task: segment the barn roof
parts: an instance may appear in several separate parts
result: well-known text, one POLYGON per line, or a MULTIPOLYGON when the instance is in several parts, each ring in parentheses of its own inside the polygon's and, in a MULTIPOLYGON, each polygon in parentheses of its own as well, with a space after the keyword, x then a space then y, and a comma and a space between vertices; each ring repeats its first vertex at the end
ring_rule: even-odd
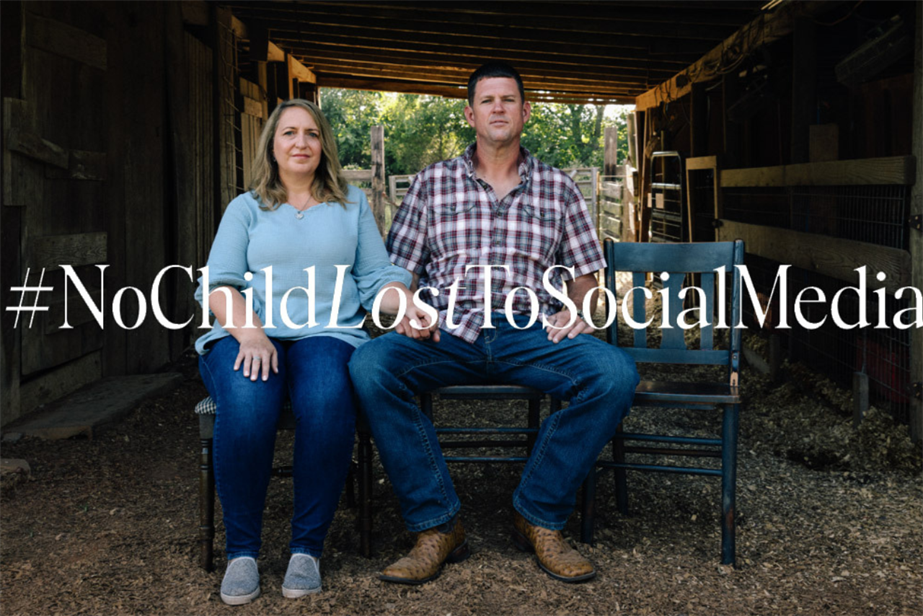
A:
POLYGON ((408 92, 461 97, 470 71, 489 59, 506 59, 520 70, 531 99, 564 102, 633 103, 635 98, 675 76, 756 20, 765 18, 767 1, 681 1, 657 0, 605 2, 241 2, 222 2, 247 26, 250 39, 268 40, 292 55, 317 76, 317 86, 408 92))

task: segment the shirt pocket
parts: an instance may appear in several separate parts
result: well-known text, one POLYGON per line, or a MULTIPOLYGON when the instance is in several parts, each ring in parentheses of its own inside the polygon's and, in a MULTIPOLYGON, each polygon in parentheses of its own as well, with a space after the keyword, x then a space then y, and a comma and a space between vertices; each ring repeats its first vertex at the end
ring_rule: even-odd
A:
POLYGON ((554 255, 558 248, 563 231, 563 224, 565 213, 563 205, 559 201, 552 199, 542 199, 534 194, 524 196, 520 208, 516 208, 515 217, 516 222, 523 232, 519 235, 524 239, 521 246, 528 252, 530 258, 548 265, 553 264, 554 255))
POLYGON ((434 253, 438 255, 447 256, 469 251, 477 248, 478 236, 477 226, 479 222, 478 215, 480 205, 476 196, 468 196, 458 199, 456 195, 449 195, 443 198, 434 199, 432 208, 431 235, 435 248, 434 253))

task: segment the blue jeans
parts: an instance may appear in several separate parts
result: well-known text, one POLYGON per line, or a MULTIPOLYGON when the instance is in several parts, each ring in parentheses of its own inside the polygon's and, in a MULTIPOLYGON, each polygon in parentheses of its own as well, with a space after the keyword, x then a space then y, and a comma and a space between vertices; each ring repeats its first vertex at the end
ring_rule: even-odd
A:
POLYGON ((217 407, 213 444, 216 485, 223 511, 228 559, 244 556, 258 557, 261 544, 262 518, 272 466, 277 424, 283 402, 290 398, 297 423, 294 442, 293 483, 294 501, 290 549, 292 553, 307 553, 320 559, 326 534, 334 515, 350 464, 354 440, 356 406, 347 366, 354 349, 352 345, 328 336, 314 336, 295 341, 271 340, 279 355, 279 374, 271 373, 267 381, 252 381, 232 369, 240 347, 235 339, 229 336, 218 340, 206 355, 200 357, 200 373, 217 407))
MULTIPOLYGON (((433 426, 416 404, 414 395, 450 385, 496 383, 520 384, 538 389, 570 404, 543 421, 534 447, 513 497, 513 506, 531 524, 557 530, 562 529, 574 507, 578 489, 630 407, 639 378, 633 359, 622 350, 585 334, 553 344, 539 324, 522 331, 515 329, 498 313, 494 329, 484 329, 473 345, 442 331, 440 342, 417 341, 392 332, 361 346, 350 361, 350 373, 385 469, 399 499, 405 523, 409 531, 418 532, 450 521, 460 508, 433 426)), ((515 319, 521 327, 528 321, 525 316, 515 319)))

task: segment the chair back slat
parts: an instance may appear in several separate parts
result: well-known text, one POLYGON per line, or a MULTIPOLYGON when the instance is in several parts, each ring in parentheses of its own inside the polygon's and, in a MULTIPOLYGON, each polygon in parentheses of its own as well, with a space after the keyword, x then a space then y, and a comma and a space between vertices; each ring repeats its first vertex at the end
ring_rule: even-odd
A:
POLYGON ((661 279, 665 291, 669 299, 669 308, 666 315, 667 317, 666 324, 670 326, 661 328, 662 334, 661 349, 686 350, 685 335, 685 330, 679 327, 678 318, 683 306, 683 302, 678 295, 683 286, 684 274, 677 272, 669 273, 666 280, 661 279))
MULTIPOLYGON (((632 315, 633 320, 637 323, 644 323, 646 320, 646 295, 641 291, 645 286, 646 277, 645 272, 634 272, 632 275, 632 287, 638 289, 632 295, 633 306, 632 315)), ((644 348, 647 346, 646 329, 639 328, 634 330, 634 347, 639 348, 644 348)))
POLYGON ((704 297, 701 308, 710 326, 700 328, 700 350, 712 350, 714 346, 715 301, 715 277, 714 273, 701 273, 701 288, 704 292, 704 297))

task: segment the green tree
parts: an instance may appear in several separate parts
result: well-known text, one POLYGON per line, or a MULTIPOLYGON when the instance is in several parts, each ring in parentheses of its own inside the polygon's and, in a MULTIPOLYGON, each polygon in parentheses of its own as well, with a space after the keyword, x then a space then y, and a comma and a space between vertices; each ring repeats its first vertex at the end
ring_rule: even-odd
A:
MULTIPOLYGON (((388 174, 414 174, 431 163, 459 155, 476 137, 464 117, 464 100, 428 96, 332 89, 321 89, 321 104, 336 133, 342 165, 352 168, 368 168, 370 164, 369 130, 373 125, 385 126, 385 161, 388 174)), ((627 156, 626 125, 627 108, 621 108, 615 114, 607 113, 605 106, 589 105, 536 103, 532 108, 532 116, 524 131, 522 144, 541 160, 558 167, 603 167, 603 137, 605 126, 618 126, 618 163, 623 164, 627 156)))

